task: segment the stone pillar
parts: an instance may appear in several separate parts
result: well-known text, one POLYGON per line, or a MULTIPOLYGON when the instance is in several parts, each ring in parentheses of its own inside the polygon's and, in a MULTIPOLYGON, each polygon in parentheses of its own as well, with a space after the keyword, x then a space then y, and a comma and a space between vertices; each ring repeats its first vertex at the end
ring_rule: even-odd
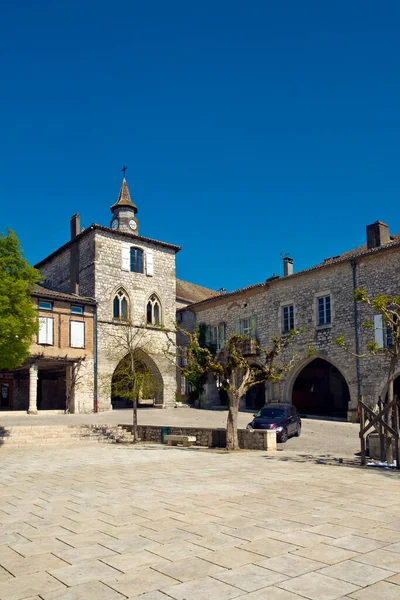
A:
POLYGON ((275 451, 277 450, 277 438, 276 431, 274 430, 268 430, 264 432, 264 450, 275 451))
POLYGON ((31 365, 29 368, 29 403, 28 414, 37 414, 37 396, 38 374, 38 369, 37 365, 31 365))

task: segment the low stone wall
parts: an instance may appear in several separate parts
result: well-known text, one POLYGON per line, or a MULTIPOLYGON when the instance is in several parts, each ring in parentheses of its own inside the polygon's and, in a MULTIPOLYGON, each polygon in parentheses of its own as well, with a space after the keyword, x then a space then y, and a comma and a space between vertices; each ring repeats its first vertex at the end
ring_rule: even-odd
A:
MULTIPOLYGON (((144 441, 156 443, 164 443, 164 435, 183 435, 196 436, 196 446, 217 447, 225 448, 226 444, 226 429, 183 427, 168 427, 144 425, 139 425, 138 428, 139 437, 144 441)), ((241 449, 260 450, 264 450, 268 449, 266 434, 262 431, 251 431, 244 429, 238 429, 239 446, 241 449)), ((133 426, 119 425, 124 429, 131 432, 133 426)))

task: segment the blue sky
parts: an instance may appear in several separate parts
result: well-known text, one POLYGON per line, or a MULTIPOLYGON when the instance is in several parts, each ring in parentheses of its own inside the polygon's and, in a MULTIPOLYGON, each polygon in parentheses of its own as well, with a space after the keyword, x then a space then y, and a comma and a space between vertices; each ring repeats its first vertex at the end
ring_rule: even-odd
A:
POLYGON ((388 222, 391 232, 400 232, 399 196, 400 104, 400 6, 398 2, 285 0, 281 2, 221 0, 179 1, 40 0, 36 2, 3 0, 0 24, 0 193, 3 209, 0 229, 14 228, 29 259, 33 264, 69 239, 69 216, 79 211, 84 227, 94 222, 109 225, 111 204, 117 199, 124 164, 133 201, 139 207, 140 234, 183 246, 177 258, 178 277, 213 288, 235 289, 281 273, 281 252, 292 254, 296 271, 365 242, 365 225, 379 219, 388 222))

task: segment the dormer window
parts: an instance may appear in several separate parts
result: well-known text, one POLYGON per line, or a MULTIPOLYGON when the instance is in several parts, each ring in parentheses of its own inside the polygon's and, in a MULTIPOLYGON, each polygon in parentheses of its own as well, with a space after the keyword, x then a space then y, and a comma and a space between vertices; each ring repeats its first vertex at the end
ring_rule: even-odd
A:
POLYGON ((150 298, 147 304, 146 311, 146 315, 147 323, 153 325, 160 325, 161 321, 161 307, 160 302, 157 296, 154 293, 150 298))
POLYGON ((113 304, 113 318, 120 320, 128 320, 128 298, 126 292, 121 289, 117 291, 114 297, 113 304))

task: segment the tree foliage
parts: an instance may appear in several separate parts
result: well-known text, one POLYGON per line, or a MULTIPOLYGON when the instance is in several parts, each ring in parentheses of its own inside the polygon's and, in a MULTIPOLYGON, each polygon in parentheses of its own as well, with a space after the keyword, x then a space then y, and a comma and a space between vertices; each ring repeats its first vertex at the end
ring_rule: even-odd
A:
POLYGON ((38 330, 37 314, 30 295, 35 285, 40 279, 40 273, 30 265, 23 256, 17 236, 11 229, 6 235, 0 234, 0 369, 13 369, 21 365, 29 354, 29 348, 32 341, 32 337, 38 330))

